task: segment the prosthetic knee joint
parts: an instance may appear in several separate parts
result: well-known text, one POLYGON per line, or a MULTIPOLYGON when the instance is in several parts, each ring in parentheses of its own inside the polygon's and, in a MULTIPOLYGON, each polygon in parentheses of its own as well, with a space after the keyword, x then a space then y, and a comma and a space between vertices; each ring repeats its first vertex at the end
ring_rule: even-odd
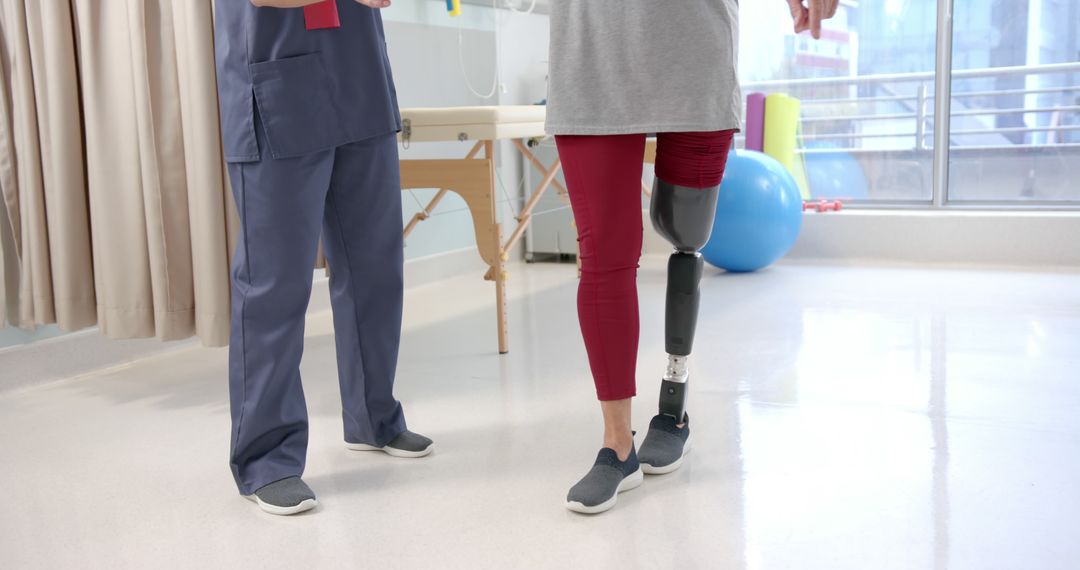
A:
POLYGON ((720 186, 699 189, 671 184, 656 177, 651 200, 651 218, 654 228, 673 245, 676 251, 669 257, 666 301, 665 340, 668 364, 662 383, 659 406, 659 413, 675 417, 680 423, 683 419, 686 407, 686 387, 689 375, 687 361, 692 349, 700 301, 699 285, 703 270, 703 261, 699 251, 707 242, 711 233, 720 186))

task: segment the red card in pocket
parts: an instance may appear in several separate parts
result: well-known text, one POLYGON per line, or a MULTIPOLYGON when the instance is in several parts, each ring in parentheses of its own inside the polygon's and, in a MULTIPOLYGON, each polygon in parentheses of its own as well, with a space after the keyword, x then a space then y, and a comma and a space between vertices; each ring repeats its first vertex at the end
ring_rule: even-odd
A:
POLYGON ((336 0, 323 0, 323 1, 305 6, 304 11, 306 30, 312 30, 334 28, 340 27, 340 23, 336 0))

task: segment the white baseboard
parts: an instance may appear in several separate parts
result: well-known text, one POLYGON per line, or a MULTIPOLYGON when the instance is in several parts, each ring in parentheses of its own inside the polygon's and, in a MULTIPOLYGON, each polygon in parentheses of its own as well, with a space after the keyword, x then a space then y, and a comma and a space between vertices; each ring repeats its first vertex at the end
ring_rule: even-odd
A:
POLYGON ((1080 212, 927 211, 922 210, 849 210, 843 212, 805 215, 802 233, 787 258, 798 260, 861 261, 1017 267, 1024 268, 1080 268, 1080 212))
POLYGON ((101 370, 125 368, 140 359, 190 348, 199 344, 194 340, 162 342, 155 339, 109 340, 100 335, 96 326, 25 344, 11 346, 0 350, 0 393, 29 387, 62 379, 76 377, 101 370))
MULTIPOLYGON (((198 346, 198 339, 189 339, 164 343, 155 339, 111 340, 100 335, 96 327, 86 329, 31 343, 0 349, 0 393, 50 382, 128 366, 137 361, 198 346)), ((422 286, 438 280, 470 273, 483 274, 487 268, 474 247, 409 260, 405 264, 405 282, 407 288, 422 286)), ((316 272, 308 313, 312 315, 330 311, 328 280, 323 272, 316 272)))
MULTIPOLYGON (((1080 268, 1080 212, 1060 211, 1034 211, 1030 212, 958 210, 851 210, 806 215, 800 237, 785 259, 839 263, 909 263, 1030 268, 1080 268)), ((653 230, 646 215, 645 253, 660 253, 670 251, 670 245, 653 230)))

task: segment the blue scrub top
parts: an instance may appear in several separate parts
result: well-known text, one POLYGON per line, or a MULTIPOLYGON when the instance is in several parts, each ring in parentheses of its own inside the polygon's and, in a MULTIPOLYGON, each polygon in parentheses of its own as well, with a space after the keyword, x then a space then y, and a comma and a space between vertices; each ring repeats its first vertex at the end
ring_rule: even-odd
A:
POLYGON ((218 84, 225 157, 228 162, 257 161, 265 152, 274 158, 295 157, 400 130, 400 118, 380 12, 351 0, 337 0, 341 27, 307 31, 303 9, 256 8, 249 0, 217 0, 215 29, 218 84), (256 110, 265 132, 268 148, 259 149, 255 135, 256 110))

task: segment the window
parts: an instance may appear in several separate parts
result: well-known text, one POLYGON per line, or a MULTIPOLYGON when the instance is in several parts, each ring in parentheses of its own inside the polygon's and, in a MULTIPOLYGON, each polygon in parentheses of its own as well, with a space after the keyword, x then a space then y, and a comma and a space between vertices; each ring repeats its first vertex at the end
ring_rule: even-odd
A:
POLYGON ((938 40, 939 0, 842 0, 837 16, 825 24, 821 41, 791 34, 790 17, 784 2, 741 3, 740 75, 745 92, 785 93, 801 100, 801 154, 809 193, 813 198, 846 199, 855 204, 934 205, 1080 205, 1080 0, 995 0, 984 2, 956 0, 953 7, 949 148, 935 153, 935 64, 938 40), (934 189, 934 161, 949 162, 948 188, 934 189))
POLYGON ((954 11, 952 92, 951 103, 949 200, 958 203, 1080 203, 1080 0, 998 0, 985 3, 957 2, 954 11))
POLYGON ((786 2, 742 3, 740 64, 744 92, 782 92, 800 99, 802 108, 801 143, 809 194, 815 198, 836 198, 854 201, 929 202, 932 196, 933 144, 932 106, 936 20, 936 0, 890 0, 866 2, 842 2, 836 16, 825 23, 821 40, 814 41, 806 34, 794 36, 786 2), (785 46, 782 51, 762 47, 766 46, 785 46))

